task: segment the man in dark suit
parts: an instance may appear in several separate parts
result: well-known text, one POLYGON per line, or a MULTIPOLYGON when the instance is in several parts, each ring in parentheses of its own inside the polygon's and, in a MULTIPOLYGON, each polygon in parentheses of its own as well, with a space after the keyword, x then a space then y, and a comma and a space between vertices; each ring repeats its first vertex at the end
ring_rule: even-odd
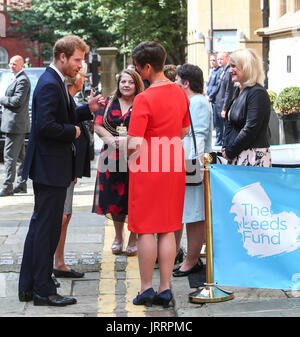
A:
POLYGON ((210 59, 210 63, 211 67, 209 79, 207 86, 206 93, 207 98, 209 102, 213 102, 215 101, 215 97, 216 91, 218 87, 218 82, 220 74, 222 70, 222 69, 218 64, 217 58, 217 54, 211 54, 210 59))
POLYGON ((234 85, 231 76, 229 72, 229 54, 225 52, 220 52, 217 57, 218 63, 222 70, 219 77, 218 87, 217 87, 215 99, 216 105, 216 118, 215 123, 216 137, 216 141, 215 145, 220 147, 223 143, 223 138, 225 118, 225 114, 231 102, 233 94, 234 85))
POLYGON ((12 82, 9 84, 4 96, 0 98, 0 104, 3 105, 3 110, 1 124, 1 131, 5 134, 4 159, 6 175, 0 195, 1 197, 15 194, 21 192, 27 193, 26 181, 21 178, 25 153, 25 134, 30 131, 30 122, 28 110, 30 94, 30 81, 25 72, 23 71, 24 61, 22 57, 17 55, 10 59, 9 67, 14 77, 12 82), (13 185, 15 178, 17 172, 17 181, 16 186, 13 190, 13 185))
MULTIPOLYGON (((53 273, 55 277, 80 278, 84 276, 84 273, 70 268, 66 265, 64 257, 64 250, 68 226, 72 216, 72 208, 74 188, 78 178, 82 178, 83 176, 90 177, 90 125, 91 121, 84 121, 77 124, 81 128, 81 133, 74 143, 76 151, 75 164, 75 181, 71 182, 67 189, 67 193, 64 208, 61 230, 60 239, 54 255, 54 264, 53 273)), ((75 78, 66 77, 69 92, 72 97, 71 101, 75 110, 77 104, 73 98, 77 93, 82 91, 87 70, 87 66, 85 62, 79 73, 78 73, 75 78)), ((82 104, 77 101, 78 105, 82 104)))
POLYGON ((222 69, 218 64, 217 58, 217 54, 215 53, 210 55, 210 60, 211 70, 209 79, 206 91, 206 96, 208 100, 211 105, 213 113, 213 124, 215 129, 218 125, 217 124, 217 118, 216 103, 215 99, 217 90, 218 89, 219 79, 220 74, 222 70, 222 69))
POLYGON ((34 211, 30 222, 29 229, 25 242, 19 282, 19 301, 27 301, 34 300, 34 305, 45 305, 62 306, 76 303, 76 298, 61 297, 57 293, 55 284, 51 276, 53 269, 53 259, 60 235, 63 211, 67 188, 74 177, 75 167, 75 148, 73 142, 80 136, 80 128, 74 124, 84 120, 89 120, 93 118, 92 112, 101 108, 100 98, 92 95, 88 104, 75 109, 65 86, 65 76, 75 77, 81 68, 85 53, 89 51, 88 46, 79 38, 75 36, 65 36, 56 42, 53 51, 54 61, 41 76, 34 92, 32 106, 32 127, 27 152, 25 158, 23 173, 24 180, 29 176, 33 181, 33 186, 35 197, 34 211))

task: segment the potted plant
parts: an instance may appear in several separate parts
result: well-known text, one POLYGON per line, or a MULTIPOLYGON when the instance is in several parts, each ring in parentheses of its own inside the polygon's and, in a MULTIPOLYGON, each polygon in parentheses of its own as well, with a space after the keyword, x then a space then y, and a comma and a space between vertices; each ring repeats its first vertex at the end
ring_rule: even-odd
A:
POLYGON ((279 128, 280 144, 285 144, 300 143, 300 87, 288 87, 283 90, 276 98, 274 104, 274 108, 277 115, 279 119, 279 128))
POLYGON ((277 97, 277 93, 269 89, 267 89, 267 93, 268 92, 271 104, 270 115, 269 128, 271 132, 270 141, 270 145, 278 145, 279 143, 279 120, 276 113, 274 109, 274 104, 277 97))
POLYGON ((272 107, 273 106, 277 97, 277 96, 276 92, 273 91, 269 89, 267 89, 267 93, 268 92, 271 103, 272 107))

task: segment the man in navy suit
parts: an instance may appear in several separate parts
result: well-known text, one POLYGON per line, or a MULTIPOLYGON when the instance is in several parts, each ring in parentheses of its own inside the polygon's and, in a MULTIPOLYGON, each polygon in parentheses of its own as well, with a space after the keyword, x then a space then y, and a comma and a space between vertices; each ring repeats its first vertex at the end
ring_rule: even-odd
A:
POLYGON ((215 129, 217 129, 219 125, 218 121, 218 117, 216 109, 216 101, 215 99, 218 88, 219 82, 219 78, 222 71, 222 69, 218 64, 217 58, 217 54, 215 53, 210 56, 211 71, 208 83, 206 92, 206 96, 211 105, 213 113, 213 124, 215 129))
POLYGON ((45 71, 40 78, 33 95, 32 108, 32 127, 27 151, 24 164, 23 175, 24 180, 29 176, 33 181, 33 186, 35 197, 35 205, 28 232, 25 242, 19 282, 19 301, 26 301, 34 300, 34 305, 44 305, 63 306, 76 303, 76 299, 61 296, 57 294, 56 287, 52 278, 53 264, 53 258, 59 240, 66 190, 70 183, 74 179, 75 163, 75 147, 73 143, 80 135, 80 128, 74 124, 86 120, 94 119, 92 113, 102 107, 101 99, 92 95, 88 104, 75 109, 71 102, 65 83, 65 75, 74 78, 81 68, 83 59, 89 48, 78 36, 65 36, 56 42, 53 51, 54 61, 45 71))

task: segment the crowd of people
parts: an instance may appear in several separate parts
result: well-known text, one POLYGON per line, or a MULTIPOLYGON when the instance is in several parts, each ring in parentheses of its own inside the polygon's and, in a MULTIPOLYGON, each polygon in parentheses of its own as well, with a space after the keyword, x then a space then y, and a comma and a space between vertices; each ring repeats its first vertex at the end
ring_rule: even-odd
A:
POLYGON ((20 56, 13 57, 9 64, 15 78, 0 101, 4 107, 1 129, 6 135, 6 141, 4 157, 7 175, 0 196, 26 191, 26 179, 32 178, 35 198, 34 210, 25 242, 19 282, 19 301, 34 301, 35 305, 63 306, 77 303, 76 299, 62 296, 57 293, 59 283, 55 277, 81 277, 85 275, 66 266, 64 259, 64 249, 68 224, 71 218, 73 191, 77 178, 90 175, 89 138, 84 124, 85 120, 94 120, 95 132, 103 141, 96 178, 92 212, 106 216, 112 220, 115 228, 115 237, 111 248, 112 254, 122 254, 124 244, 124 228, 128 223, 129 239, 124 252, 128 257, 138 255, 141 284, 140 291, 133 300, 133 304, 150 306, 156 304, 167 308, 173 297, 170 284, 171 277, 183 277, 201 270, 204 265, 199 257, 205 238, 204 183, 186 187, 185 161, 212 151, 212 129, 216 130, 216 146, 221 146, 222 155, 229 165, 260 166, 271 167, 269 136, 270 101, 267 92, 263 86, 264 76, 261 60, 252 49, 239 50, 230 54, 223 52, 210 56, 211 71, 208 83, 205 88, 203 73, 199 66, 187 63, 182 65, 166 65, 167 54, 165 48, 158 43, 146 41, 139 44, 132 52, 133 65, 122 71, 117 78, 117 89, 111 97, 91 96, 87 104, 76 106, 73 96, 82 89, 85 71, 84 56, 90 50, 83 40, 75 36, 65 36, 57 41, 53 49, 54 60, 39 80, 33 95, 31 133, 24 161, 24 135, 28 130, 25 122, 28 111, 29 80, 23 71, 24 61, 20 56), (157 290, 153 290, 152 279, 156 261, 159 265, 160 283, 157 290), (187 252, 185 258, 180 244, 184 225, 187 233, 187 252), (15 123, 23 125, 22 132, 7 129, 15 123), (13 186, 18 162, 18 181, 14 191, 13 186), (11 115, 23 120, 10 122, 11 115))

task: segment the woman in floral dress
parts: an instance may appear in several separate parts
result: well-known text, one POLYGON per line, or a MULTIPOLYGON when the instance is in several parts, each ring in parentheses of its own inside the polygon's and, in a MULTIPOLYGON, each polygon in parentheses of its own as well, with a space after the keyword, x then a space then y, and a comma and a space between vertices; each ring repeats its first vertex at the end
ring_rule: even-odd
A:
MULTIPOLYGON (((95 120, 95 132, 104 142, 100 155, 95 186, 93 212, 104 215, 113 220, 115 229, 115 238, 111 248, 113 254, 121 254, 123 249, 123 228, 127 218, 128 210, 128 190, 129 176, 126 157, 126 137, 130 119, 133 101, 136 95, 143 91, 144 88, 143 83, 138 73, 132 70, 126 69, 119 75, 117 83, 117 89, 113 96, 105 99, 105 106, 96 113, 95 120)), ((128 256, 137 255, 136 234, 131 232, 126 250, 128 256)))

